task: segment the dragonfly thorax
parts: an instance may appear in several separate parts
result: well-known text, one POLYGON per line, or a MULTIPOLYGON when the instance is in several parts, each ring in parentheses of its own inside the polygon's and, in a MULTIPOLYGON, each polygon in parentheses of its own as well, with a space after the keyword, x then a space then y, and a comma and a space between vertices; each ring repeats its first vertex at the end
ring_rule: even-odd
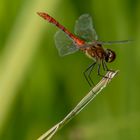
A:
POLYGON ((95 60, 99 60, 100 58, 100 60, 105 59, 106 53, 102 46, 100 46, 96 45, 96 46, 93 45, 88 47, 85 49, 85 54, 91 59, 95 60))

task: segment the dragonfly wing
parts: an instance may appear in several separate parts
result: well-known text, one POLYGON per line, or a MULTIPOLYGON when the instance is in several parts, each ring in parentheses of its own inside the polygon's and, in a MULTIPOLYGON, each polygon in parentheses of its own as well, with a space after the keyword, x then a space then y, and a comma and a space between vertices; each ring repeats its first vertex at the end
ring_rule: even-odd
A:
POLYGON ((88 41, 92 42, 93 40, 97 40, 98 38, 97 34, 96 33, 96 32, 93 27, 92 20, 91 16, 87 14, 82 14, 84 15, 81 15, 78 19, 75 24, 75 34, 78 35, 78 36, 86 41, 88 41))
POLYGON ((78 49, 74 43, 72 39, 71 39, 62 31, 57 31, 55 35, 55 44, 57 49, 60 56, 63 56, 71 54, 76 52, 77 50, 78 52, 78 49))
POLYGON ((122 40, 120 41, 109 41, 105 42, 103 41, 99 42, 101 41, 98 42, 104 45, 111 45, 120 44, 124 44, 131 43, 133 41, 131 40, 122 40))

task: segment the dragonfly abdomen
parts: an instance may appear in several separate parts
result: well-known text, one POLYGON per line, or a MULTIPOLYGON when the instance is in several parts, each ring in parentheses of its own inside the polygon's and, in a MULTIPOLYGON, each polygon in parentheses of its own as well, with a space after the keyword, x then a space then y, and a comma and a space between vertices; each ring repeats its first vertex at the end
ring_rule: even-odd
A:
POLYGON ((84 43, 85 45, 85 41, 83 40, 82 40, 73 34, 62 25, 52 17, 46 13, 42 12, 38 12, 37 14, 49 22, 53 24, 59 28, 61 30, 67 34, 79 47, 83 45, 84 43))

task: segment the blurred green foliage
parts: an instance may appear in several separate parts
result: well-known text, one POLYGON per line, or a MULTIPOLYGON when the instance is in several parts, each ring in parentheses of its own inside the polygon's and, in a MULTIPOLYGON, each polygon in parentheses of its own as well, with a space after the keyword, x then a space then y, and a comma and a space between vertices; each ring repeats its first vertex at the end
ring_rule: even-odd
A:
MULTIPOLYGON (((56 135, 54 139, 59 140, 94 140, 136 140, 140 139, 140 100, 140 85, 140 49, 139 45, 140 39, 140 1, 136 0, 78 0, 39 0, 22 1, 14 0, 10 1, 6 0, 1 0, 0 3, 0 139, 5 140, 28 140, 35 139, 63 118, 89 90, 89 87, 84 78, 82 73, 92 61, 88 59, 80 52, 67 56, 63 58, 59 57, 54 44, 54 35, 56 31, 55 27, 41 19, 36 13, 38 11, 45 11, 54 17, 73 32, 74 23, 79 16, 84 13, 89 13, 93 18, 93 22, 100 39, 105 41, 114 40, 134 39, 134 42, 126 45, 111 46, 117 52, 117 58, 115 62, 109 65, 110 68, 120 70, 119 74, 103 92, 81 113, 56 135)), ((92 75, 96 78, 96 72, 92 75)))

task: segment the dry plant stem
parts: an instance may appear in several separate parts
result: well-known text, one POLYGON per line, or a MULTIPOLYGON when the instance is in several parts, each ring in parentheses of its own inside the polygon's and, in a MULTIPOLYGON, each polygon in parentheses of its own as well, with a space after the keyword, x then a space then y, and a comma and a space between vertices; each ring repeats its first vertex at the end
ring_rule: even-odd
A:
POLYGON ((74 117, 90 102, 91 102, 91 100, 95 98, 95 97, 101 90, 107 86, 107 85, 118 72, 119 71, 108 71, 106 75, 104 76, 109 78, 102 78, 100 82, 94 87, 93 88, 78 104, 76 106, 63 120, 58 123, 45 133, 36 140, 50 140, 59 129, 60 129, 74 117))

